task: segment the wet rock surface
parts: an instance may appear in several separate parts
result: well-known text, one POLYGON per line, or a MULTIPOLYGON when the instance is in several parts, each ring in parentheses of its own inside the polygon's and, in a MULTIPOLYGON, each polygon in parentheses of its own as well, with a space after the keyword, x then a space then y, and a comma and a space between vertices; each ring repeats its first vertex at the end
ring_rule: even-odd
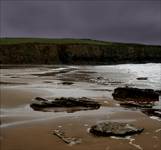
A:
POLYGON ((161 90, 157 90, 154 92, 157 92, 160 96, 161 94, 161 90))
POLYGON ((65 81, 60 84, 67 85, 71 85, 75 83, 69 81, 65 81))
POLYGON ((129 102, 120 102, 120 106, 126 107, 129 108, 133 107, 138 108, 152 108, 154 104, 150 103, 142 103, 131 101, 127 101, 129 102))
POLYGON ((142 112, 149 116, 155 116, 161 118, 161 109, 156 109, 153 108, 149 109, 142 109, 142 112))
POLYGON ((103 136, 105 137, 110 136, 114 136, 123 137, 135 134, 139 134, 140 133, 145 129, 136 127, 135 126, 127 123, 113 122, 101 122, 103 123, 99 123, 95 125, 90 128, 90 133, 94 134, 96 136, 103 136))
POLYGON ((151 89, 141 89, 137 88, 125 87, 119 87, 115 89, 113 94, 112 95, 115 100, 128 101, 146 102, 150 102, 159 101, 159 94, 153 90, 151 89))
POLYGON ((82 140, 80 138, 72 137, 67 137, 64 132, 65 131, 58 130, 54 130, 53 134, 55 135, 67 144, 73 145, 78 144, 80 144, 82 140))
POLYGON ((85 97, 77 98, 68 97, 66 98, 67 97, 55 98, 54 100, 50 100, 39 97, 36 97, 30 105, 30 107, 34 109, 34 110, 43 111, 58 111, 57 107, 58 108, 71 108, 74 110, 68 110, 71 112, 75 110, 76 111, 83 109, 83 110, 94 109, 98 109, 100 106, 101 105, 97 102, 93 101, 90 99, 85 97))
POLYGON ((139 80, 147 80, 149 78, 147 77, 139 77, 135 79, 139 80))
POLYGON ((122 106, 128 108, 135 108, 140 109, 140 111, 149 116, 153 116, 161 118, 161 109, 155 109, 155 102, 158 101, 159 101, 159 95, 160 95, 159 91, 155 91, 151 89, 144 89, 132 88, 126 87, 124 88, 117 88, 115 89, 113 94, 112 94, 114 98, 115 99, 120 101, 120 106, 122 106))
POLYGON ((6 82, 0 81, 0 85, 27 85, 29 83, 25 83, 19 82, 20 83, 16 82, 6 82))

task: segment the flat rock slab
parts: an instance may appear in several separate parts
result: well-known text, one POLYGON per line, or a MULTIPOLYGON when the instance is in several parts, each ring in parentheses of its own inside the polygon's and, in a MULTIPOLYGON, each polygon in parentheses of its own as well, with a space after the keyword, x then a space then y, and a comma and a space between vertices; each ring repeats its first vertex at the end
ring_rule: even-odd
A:
POLYGON ((36 97, 30 105, 34 110, 43 111, 49 111, 51 112, 55 110, 58 110, 58 108, 72 108, 76 110, 77 110, 78 107, 78 111, 80 109, 86 110, 87 109, 98 109, 101 105, 97 102, 93 101, 90 99, 85 97, 77 98, 68 97, 66 98, 67 97, 55 98, 54 100, 50 100, 39 97, 36 97))
POLYGON ((97 136, 102 136, 106 137, 111 136, 116 136, 123 137, 135 134, 139 134, 140 133, 145 129, 136 127, 135 126, 127 123, 113 122, 102 122, 104 123, 100 123, 95 125, 90 128, 90 133, 91 133, 97 136))
POLYGON ((148 80, 148 77, 137 77, 139 78, 135 78, 138 80, 148 80))
POLYGON ((75 84, 73 82, 65 81, 60 84, 66 85, 70 85, 75 84))
POLYGON ((112 95, 115 100, 126 101, 132 101, 147 102, 152 102, 159 101, 159 93, 155 91, 152 89, 141 89, 137 88, 125 87, 119 87, 115 89, 113 94, 112 95))
POLYGON ((161 118, 161 109, 157 109, 151 108, 152 109, 148 108, 150 109, 142 109, 142 112, 149 116, 155 116, 161 118))
POLYGON ((122 106, 128 108, 141 108, 139 109, 146 108, 152 108, 154 104, 150 103, 141 103, 132 101, 128 101, 126 102, 120 102, 120 106, 122 106))
POLYGON ((64 142, 67 144, 72 145, 79 144, 83 141, 79 138, 75 137, 67 137, 63 131, 59 130, 54 130, 53 134, 57 136, 59 138, 64 142))

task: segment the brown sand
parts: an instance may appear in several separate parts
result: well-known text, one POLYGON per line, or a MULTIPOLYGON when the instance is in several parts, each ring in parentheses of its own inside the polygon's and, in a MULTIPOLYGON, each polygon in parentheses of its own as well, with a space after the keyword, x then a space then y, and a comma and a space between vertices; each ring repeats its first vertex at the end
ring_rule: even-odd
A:
MULTIPOLYGON (((62 117, 38 122, 31 122, 3 128, 1 128, 1 146, 2 150, 25 150, 29 149, 34 150, 45 150, 43 149, 51 150, 55 149, 56 150, 69 150, 67 149, 80 150, 84 149, 87 150, 118 150, 122 149, 127 150, 133 150, 140 149, 133 145, 129 144, 129 140, 117 139, 113 139, 109 137, 103 138, 105 137, 95 137, 87 132, 88 128, 92 125, 99 121, 104 120, 108 118, 108 120, 121 120, 134 119, 136 120, 132 123, 145 128, 144 132, 139 135, 132 136, 136 140, 132 142, 140 146, 146 150, 159 150, 161 147, 161 131, 157 132, 157 129, 161 129, 161 124, 159 121, 150 119, 150 118, 140 112, 136 111, 132 111, 130 112, 125 112, 113 113, 109 115, 105 114, 101 116, 97 115, 75 116, 62 117), (66 144, 52 133, 54 129, 60 129, 65 131, 66 135, 70 137, 74 136, 75 137, 80 137, 82 140, 83 143, 71 146, 66 144)), ((31 99, 41 93, 37 93, 29 90, 19 89, 9 89, 5 88, 1 89, 2 93, 1 98, 2 106, 14 107, 21 104, 25 104, 29 103, 31 99)), ((2 123, 11 122, 15 120, 18 121, 22 119, 17 117, 13 118, 7 117, 3 120, 2 118, 2 123)), ((42 92, 41 95, 46 95, 42 92)), ((27 118, 30 119, 30 117, 27 118)))
POLYGON ((39 88, 39 90, 35 90, 34 88, 34 90, 25 88, 21 87, 23 88, 10 88, 4 87, 6 88, 2 88, 0 89, 0 93, 1 101, 0 99, 1 105, 1 107, 16 107, 20 105, 27 104, 29 104, 33 98, 37 96, 42 96, 40 95, 44 96, 48 94, 49 93, 45 93, 45 92, 40 90, 39 88))
MULTIPOLYGON (((28 87, 28 85, 21 85, 19 86, 12 84, 5 85, 3 83, 0 88, 0 96, 1 108, 8 112, 1 112, 1 117, 0 140, 1 150, 161 150, 161 122, 150 118, 142 113, 138 111, 134 110, 125 110, 121 108, 117 105, 117 102, 106 98, 108 97, 94 97, 104 106, 98 110, 88 111, 83 111, 72 113, 61 112, 56 113, 36 112, 30 109, 29 105, 34 97, 39 96, 45 96, 50 97, 50 92, 46 91, 45 89, 28 87), (88 133, 87 131, 89 127, 99 122, 104 120, 117 121, 126 121, 134 124, 145 129, 141 134, 132 136, 131 139, 114 139, 110 137, 96 137, 88 133), (60 129, 64 131, 67 136, 72 137, 78 137, 82 139, 82 143, 74 145, 67 145, 60 139, 53 134, 53 130, 60 129)), ((49 77, 45 78, 41 78, 22 75, 17 76, 17 78, 12 78, 14 72, 11 77, 9 76, 3 76, 2 82, 28 83, 26 84, 42 83, 47 80, 49 80, 49 77)), ((53 78, 51 77, 51 84, 55 84, 53 78)), ((8 70, 4 73, 8 74, 12 71, 8 70)), ((106 93, 106 90, 101 92, 106 93)), ((45 87, 46 85, 49 83, 45 83, 45 87)), ((75 88, 77 85, 74 84, 75 88)))

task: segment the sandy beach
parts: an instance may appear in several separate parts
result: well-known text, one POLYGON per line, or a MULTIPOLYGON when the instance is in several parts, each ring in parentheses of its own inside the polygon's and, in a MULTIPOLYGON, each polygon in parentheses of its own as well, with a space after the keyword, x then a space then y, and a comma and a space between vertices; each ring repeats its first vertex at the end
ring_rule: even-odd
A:
MULTIPOLYGON (((52 68, 47 66, 27 67, 17 67, 1 68, 1 84, 0 88, 1 92, 1 121, 0 132, 1 130, 0 141, 2 150, 25 150, 29 149, 34 150, 41 150, 45 149, 50 150, 66 150, 71 149, 76 150, 118 150, 122 149, 129 150, 160 150, 161 146, 161 119, 147 116, 137 109, 132 109, 120 107, 118 102, 114 100, 111 95, 114 88, 125 85, 144 88, 146 87, 160 90, 159 75, 160 64, 152 64, 130 65, 128 70, 128 65, 120 65, 105 67, 107 66, 56 66, 52 68), (30 106, 32 99, 39 96, 47 98, 60 97, 88 97, 93 99, 102 105, 99 109, 95 110, 77 111, 73 112, 65 109, 56 110, 56 112, 48 112, 34 111, 30 106), (124 138, 108 137, 96 137, 89 133, 89 128, 93 125, 103 121, 110 121, 129 122, 139 127, 143 127, 144 131, 140 134, 124 138), (81 138, 81 144, 68 145, 52 133, 56 129, 63 130, 68 137, 77 137, 81 138), (135 77, 143 76, 145 73, 148 77, 148 81, 137 81, 135 77), (74 83, 71 85, 63 85, 62 81, 70 81, 74 83), (143 71, 139 72, 143 67, 147 69, 143 71), (98 81, 98 77, 102 79, 98 81), (157 72, 154 74, 154 69, 157 72), (153 71, 151 69, 153 65, 153 71)), ((156 106, 160 108, 160 101, 156 106)))

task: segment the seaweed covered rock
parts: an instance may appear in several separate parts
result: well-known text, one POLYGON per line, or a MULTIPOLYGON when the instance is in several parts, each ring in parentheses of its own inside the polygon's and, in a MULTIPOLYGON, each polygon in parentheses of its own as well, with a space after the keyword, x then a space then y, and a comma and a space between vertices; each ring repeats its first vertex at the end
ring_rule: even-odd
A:
POLYGON ((152 89, 141 89, 137 88, 125 87, 119 87, 115 89, 113 94, 112 95, 115 100, 128 101, 134 101, 149 102, 159 101, 159 96, 158 92, 157 92, 152 89))
POLYGON ((91 133, 97 136, 116 136, 123 137, 135 134, 141 133, 144 129, 142 128, 134 127, 136 126, 127 123, 113 122, 101 122, 103 123, 99 123, 95 125, 90 128, 90 133, 91 133))
POLYGON ((30 105, 34 110, 47 111, 54 111, 54 108, 72 108, 76 107, 90 109, 98 109, 100 106, 101 105, 97 102, 91 100, 91 99, 85 97, 77 98, 69 97, 65 98, 67 97, 55 98, 54 100, 50 100, 39 97, 36 97, 30 105))

